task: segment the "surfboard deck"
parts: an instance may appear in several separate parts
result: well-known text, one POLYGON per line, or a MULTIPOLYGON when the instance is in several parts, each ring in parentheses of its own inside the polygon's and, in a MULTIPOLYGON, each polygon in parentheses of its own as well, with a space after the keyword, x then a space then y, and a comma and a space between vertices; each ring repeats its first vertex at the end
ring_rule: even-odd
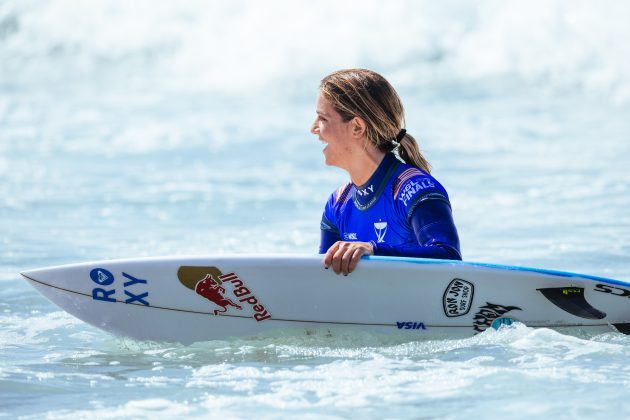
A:
POLYGON ((373 256, 364 258, 352 274, 343 277, 323 268, 321 255, 218 255, 214 256, 163 257, 100 261, 31 270, 21 273, 39 292, 62 309, 88 323, 111 333, 136 339, 186 343, 258 334, 280 329, 337 328, 357 328, 372 331, 410 334, 413 338, 454 338, 471 336, 492 327, 517 321, 529 326, 596 333, 616 329, 623 332, 630 330, 630 283, 606 278, 549 270, 456 261, 373 256))

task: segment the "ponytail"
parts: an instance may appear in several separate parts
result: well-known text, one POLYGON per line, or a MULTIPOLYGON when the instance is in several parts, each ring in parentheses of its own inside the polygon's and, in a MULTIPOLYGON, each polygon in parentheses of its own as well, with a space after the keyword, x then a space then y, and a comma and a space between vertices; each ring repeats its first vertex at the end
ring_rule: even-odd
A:
POLYGON ((409 133, 405 133, 404 137, 399 141, 398 154, 401 159, 406 163, 412 166, 416 167, 429 174, 431 170, 431 167, 428 161, 423 156, 415 139, 409 133))

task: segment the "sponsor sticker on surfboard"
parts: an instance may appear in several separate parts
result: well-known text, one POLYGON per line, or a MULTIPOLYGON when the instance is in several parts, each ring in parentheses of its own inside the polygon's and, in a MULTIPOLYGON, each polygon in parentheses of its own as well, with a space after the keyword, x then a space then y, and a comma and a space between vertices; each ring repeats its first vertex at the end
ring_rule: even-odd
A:
POLYGON ((258 322, 266 320, 271 318, 271 314, 239 276, 234 272, 223 274, 217 267, 211 266, 207 267, 201 266, 181 266, 178 271, 178 278, 182 284, 210 302, 214 305, 213 315, 227 314, 247 316, 248 312, 258 322))
POLYGON ((443 304, 444 312, 447 317, 457 317, 462 316, 468 313, 472 304, 474 292, 474 286, 472 283, 462 279, 456 278, 451 281, 445 290, 443 297, 443 304))

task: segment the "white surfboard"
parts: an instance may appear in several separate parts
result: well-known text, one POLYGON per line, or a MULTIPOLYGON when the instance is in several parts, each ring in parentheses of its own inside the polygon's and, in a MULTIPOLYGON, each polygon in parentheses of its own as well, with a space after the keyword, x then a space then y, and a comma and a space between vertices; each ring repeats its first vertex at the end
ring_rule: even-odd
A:
POLYGON ((544 327, 590 333, 615 329, 627 333, 630 329, 630 283, 611 279, 556 271, 455 261, 390 257, 366 257, 354 272, 347 277, 322 268, 322 256, 268 256, 218 256, 168 257, 102 261, 31 270, 21 273, 38 291, 65 311, 88 323, 111 333, 136 339, 187 343, 262 333, 276 329, 340 328, 356 328, 382 332, 399 332, 419 338, 450 338, 474 335, 487 329, 516 321, 532 327, 544 327))

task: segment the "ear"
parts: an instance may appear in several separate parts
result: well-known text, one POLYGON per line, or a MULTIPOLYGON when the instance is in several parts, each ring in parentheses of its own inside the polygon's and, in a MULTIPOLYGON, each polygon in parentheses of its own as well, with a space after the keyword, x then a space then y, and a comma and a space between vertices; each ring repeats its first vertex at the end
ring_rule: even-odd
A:
POLYGON ((351 132, 353 137, 358 138, 362 137, 365 135, 367 126, 365 122, 362 118, 358 117, 355 116, 351 121, 351 132))

